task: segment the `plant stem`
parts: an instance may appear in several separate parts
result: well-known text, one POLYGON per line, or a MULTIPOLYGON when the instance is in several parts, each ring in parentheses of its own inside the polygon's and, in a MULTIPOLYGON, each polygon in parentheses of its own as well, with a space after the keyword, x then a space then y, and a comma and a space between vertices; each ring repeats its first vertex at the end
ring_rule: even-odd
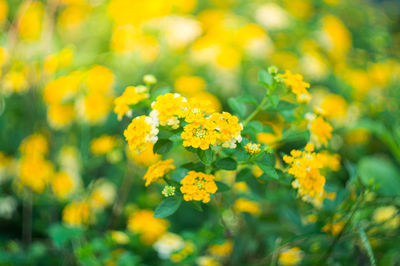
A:
POLYGON ((351 222, 353 218, 361 203, 364 195, 362 194, 358 199, 356 203, 354 204, 351 212, 342 229, 332 242, 331 244, 324 255, 321 259, 319 263, 319 265, 327 264, 326 263, 326 261, 330 256, 335 246, 338 242, 342 236, 348 226, 351 222))
POLYGON ((247 118, 243 123, 243 127, 244 127, 259 113, 263 108, 267 102, 268 100, 267 95, 265 95, 262 101, 257 107, 247 118))
POLYGON ((33 210, 32 201, 32 192, 30 189, 26 188, 24 193, 23 208, 23 216, 22 235, 22 239, 24 244, 26 248, 28 248, 31 242, 32 238, 32 208, 33 210))

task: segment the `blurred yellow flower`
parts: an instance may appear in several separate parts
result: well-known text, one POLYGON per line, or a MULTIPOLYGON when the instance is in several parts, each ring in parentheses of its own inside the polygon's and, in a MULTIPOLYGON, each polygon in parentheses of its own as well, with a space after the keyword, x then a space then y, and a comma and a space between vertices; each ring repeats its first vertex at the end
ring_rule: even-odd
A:
POLYGON ((400 217, 398 214, 398 209, 394 206, 383 206, 385 207, 380 207, 375 210, 372 218, 375 223, 380 224, 385 228, 390 229, 394 229, 399 227, 400 223, 400 217))
POLYGON ((161 237, 166 232, 169 225, 168 220, 158 218, 154 218, 154 212, 150 210, 138 210, 129 216, 127 224, 127 228, 132 232, 140 235, 140 238, 143 243, 147 245, 151 245, 161 237))
POLYGON ((89 199, 89 203, 91 207, 95 210, 103 209, 108 206, 112 204, 115 198, 116 194, 116 188, 114 184, 110 182, 109 182, 105 179, 101 178, 96 181, 94 185, 94 188, 91 193, 89 199))
POLYGON ((0 24, 1 24, 7 19, 8 13, 8 5, 6 0, 0 0, 0 24))
POLYGON ((75 117, 75 108, 73 104, 53 104, 49 106, 47 116, 50 126, 54 128, 55 129, 61 129, 68 125, 72 122, 75 117))
POLYGON ((73 193, 76 187, 75 181, 73 179, 68 173, 61 171, 63 172, 59 172, 55 173, 55 174, 51 180, 51 186, 54 193, 59 199, 64 199, 68 197, 69 195, 73 193))
POLYGON ((167 159, 167 160, 160 161, 150 166, 147 171, 143 178, 145 181, 145 185, 146 187, 150 185, 151 183, 155 182, 160 179, 164 176, 170 171, 176 168, 175 167, 172 163, 175 160, 171 159, 167 159))
POLYGON ((310 93, 306 89, 310 87, 310 84, 306 82, 303 81, 303 76, 299 74, 292 74, 290 70, 286 70, 286 72, 280 76, 284 77, 283 78, 284 82, 286 86, 290 87, 292 91, 296 96, 297 101, 300 103, 307 103, 310 101, 311 97, 310 93))
POLYGON ((260 152, 261 150, 260 148, 260 144, 255 143, 251 143, 251 142, 249 143, 244 147, 246 151, 247 152, 251 155, 253 155, 260 152))
POLYGON ((333 130, 332 126, 321 117, 316 117, 310 121, 310 125, 309 126, 311 134, 311 142, 317 146, 318 147, 322 146, 320 145, 325 145, 325 147, 328 143, 328 140, 331 139, 332 135, 332 130, 333 130))
POLYGON ((298 247, 294 247, 290 248, 287 248, 282 250, 279 255, 278 260, 279 264, 282 265, 286 266, 295 265, 299 263, 302 260, 303 254, 300 248, 298 247))
POLYGON ((103 122, 112 108, 112 97, 105 95, 101 93, 94 92, 92 93, 88 93, 84 98, 79 107, 85 121, 89 122, 89 124, 98 124, 103 122))
POLYGON ((243 212, 249 213, 254 215, 258 215, 261 214, 260 204, 257 202, 249 200, 245 198, 240 198, 236 199, 233 205, 233 208, 236 213, 243 212))
POLYGON ((162 157, 158 154, 153 152, 153 145, 152 143, 149 143, 145 144, 142 152, 137 152, 137 150, 135 150, 127 149, 127 154, 130 159, 140 166, 145 167, 147 167, 157 162, 162 157))
POLYGON ((52 163, 39 156, 34 156, 23 156, 20 161, 19 168, 19 178, 22 184, 31 188, 34 192, 38 193, 42 193, 50 180, 51 180, 53 173, 53 167, 52 163))
POLYGON ((210 246, 209 248, 209 252, 214 256, 218 257, 222 257, 230 255, 233 249, 233 244, 232 240, 226 240, 224 243, 220 244, 215 244, 210 246))
POLYGON ((17 14, 19 20, 18 27, 18 32, 21 39, 25 41, 35 41, 39 39, 42 31, 42 27, 44 15, 44 7, 42 2, 38 1, 27 1, 20 5, 17 14))
POLYGON ((98 155, 104 155, 108 153, 114 149, 116 147, 117 143, 117 139, 115 136, 103 135, 93 140, 92 140, 90 144, 90 150, 93 154, 98 155))
POLYGON ((124 245, 129 243, 129 236, 125 233, 121 231, 111 231, 111 237, 114 242, 118 244, 124 245))
POLYGON ((62 218, 63 222, 69 226, 78 227, 80 226, 89 224, 91 221, 91 212, 89 203, 82 201, 76 201, 68 204, 64 209, 62 213, 62 218))
POLYGON ((106 94, 112 91, 112 87, 114 83, 114 76, 110 69, 100 65, 96 65, 87 71, 86 76, 85 82, 88 89, 89 93, 93 92, 94 93, 96 92, 106 94))
POLYGON ((35 133, 25 138, 20 145, 19 149, 21 153, 25 156, 35 156, 33 155, 44 156, 48 154, 49 148, 47 139, 43 134, 37 133, 35 133))
POLYGON ((206 84, 205 80, 200 77, 196 76, 181 76, 176 80, 174 84, 176 91, 186 96, 194 96, 198 93, 204 90, 206 86, 206 84))
POLYGON ((130 108, 130 104, 131 106, 136 104, 142 100, 148 98, 149 96, 148 90, 147 87, 143 86, 138 86, 136 87, 132 86, 128 86, 125 90, 122 95, 114 99, 114 112, 118 115, 118 119, 121 120, 124 115, 129 114, 130 108))

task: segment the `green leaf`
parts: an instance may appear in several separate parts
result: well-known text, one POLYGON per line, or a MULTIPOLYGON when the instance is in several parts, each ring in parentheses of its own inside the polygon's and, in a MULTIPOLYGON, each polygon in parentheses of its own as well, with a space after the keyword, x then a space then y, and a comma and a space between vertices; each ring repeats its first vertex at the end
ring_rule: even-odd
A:
POLYGON ((248 168, 244 168, 240 170, 236 176, 236 181, 241 182, 239 181, 244 181, 252 177, 253 177, 252 170, 248 168))
POLYGON ((400 171, 392 162, 387 159, 372 156, 370 157, 365 157, 359 161, 358 166, 358 172, 362 182, 366 185, 376 185, 377 191, 382 194, 388 196, 395 196, 399 195, 400 191, 400 171))
POLYGON ((155 144, 153 148, 153 151, 154 153, 163 154, 167 152, 171 149, 173 145, 172 141, 171 141, 167 139, 159 139, 155 144))
POLYGON ((198 149, 196 152, 196 154, 200 160, 200 161, 206 165, 210 165, 212 162, 213 157, 213 153, 211 149, 204 150, 198 149))
POLYGON ((171 179, 177 182, 179 182, 187 175, 188 171, 187 169, 183 168, 178 168, 174 170, 173 170, 170 176, 171 176, 171 179))
POLYGON ((166 87, 162 87, 156 88, 156 89, 152 91, 151 96, 151 101, 155 101, 158 96, 163 95, 167 93, 171 92, 171 88, 167 86, 166 87))
POLYGON ((173 197, 169 197, 165 199, 156 207, 154 217, 157 218, 164 218, 169 216, 176 212, 182 202, 182 198, 173 197))
POLYGON ((258 162, 258 165, 262 171, 263 171, 266 176, 262 178, 273 179, 279 179, 279 176, 274 166, 271 165, 265 162, 258 162))
POLYGON ((278 105, 280 100, 278 95, 274 94, 270 95, 268 95, 269 105, 270 106, 273 108, 276 108, 278 105))
POLYGON ((196 201, 190 201, 191 206, 195 209, 201 212, 203 211, 203 209, 201 203, 196 201))
POLYGON ((217 181, 215 181, 216 184, 218 188, 217 192, 224 192, 230 190, 230 187, 224 183, 217 181))
POLYGON ((274 82, 273 77, 271 74, 264 70, 260 70, 258 74, 258 79, 259 83, 267 87, 270 87, 273 83, 274 82))
POLYGON ((57 246, 62 246, 68 242, 70 240, 75 239, 79 239, 83 234, 83 229, 79 227, 66 227, 60 224, 56 224, 51 226, 48 232, 50 236, 50 237, 57 246))
POLYGON ((229 98, 228 100, 228 104, 232 111, 240 117, 244 117, 245 116, 247 111, 245 103, 241 102, 238 98, 229 98))
POLYGON ((226 158, 222 158, 215 162, 215 166, 219 169, 231 170, 235 170, 237 167, 237 162, 233 159, 228 157, 226 158))

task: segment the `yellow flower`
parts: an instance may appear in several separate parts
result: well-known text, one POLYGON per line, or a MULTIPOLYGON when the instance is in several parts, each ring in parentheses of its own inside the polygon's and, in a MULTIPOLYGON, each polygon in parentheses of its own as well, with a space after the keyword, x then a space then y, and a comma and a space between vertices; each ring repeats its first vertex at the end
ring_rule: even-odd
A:
POLYGON ((146 182, 145 185, 146 187, 150 185, 151 183, 155 182, 161 178, 165 175, 171 170, 175 169, 175 166, 171 163, 175 160, 171 159, 167 159, 169 160, 160 161, 150 166, 147 171, 143 178, 146 182))
POLYGON ((328 144, 328 140, 332 137, 332 126, 321 117, 318 117, 314 119, 313 118, 310 124, 311 140, 318 148, 322 145, 326 145, 328 144))
POLYGON ((178 254, 174 252, 176 252, 183 249, 185 247, 185 243, 184 241, 179 235, 167 232, 163 235, 155 242, 153 246, 159 255, 161 259, 168 259, 173 253, 178 254))
POLYGON ((215 145, 217 142, 218 132, 215 130, 216 126, 211 120, 206 118, 202 118, 202 119, 190 124, 185 125, 181 134, 181 138, 183 139, 183 146, 186 147, 201 148, 199 149, 205 150, 209 149, 209 145, 215 145))
POLYGON ((53 166, 51 163, 40 156, 31 155, 29 156, 23 156, 20 161, 19 170, 19 177, 22 184, 31 188, 34 192, 38 193, 42 193, 50 180, 53 174, 53 166))
POLYGON ((213 258, 209 256, 202 256, 197 258, 196 263, 200 266, 220 266, 223 264, 221 264, 213 258))
POLYGON ((50 105, 53 104, 59 104, 69 100, 76 95, 79 89, 82 78, 82 73, 79 71, 75 71, 65 76, 62 76, 54 80, 49 82, 45 87, 43 91, 43 98, 44 102, 50 105))
POLYGON ((76 201, 67 205, 64 209, 62 213, 62 219, 64 223, 70 226, 77 227, 89 224, 91 220, 91 212, 89 203, 82 201, 76 201))
POLYGON ((306 89, 310 87, 310 84, 306 82, 303 81, 303 76, 299 74, 292 74, 290 70, 286 70, 286 72, 280 76, 284 77, 283 78, 284 82, 286 86, 290 87, 292 91, 296 96, 298 102, 301 103, 307 103, 310 101, 311 97, 310 93, 306 89))
POLYGON ((47 118, 51 127, 55 129, 61 129, 67 126, 72 122, 75 117, 75 109, 73 104, 53 104, 49 106, 47 114, 47 118))
POLYGON ((179 127, 179 122, 178 118, 182 118, 184 115, 184 111, 187 105, 187 100, 179 94, 167 93, 168 94, 161 95, 157 97, 156 101, 152 103, 152 111, 150 114, 154 121, 159 121, 159 124, 163 126, 170 126, 175 129, 179 127))
POLYGON ((21 39, 25 41, 34 41, 39 39, 41 34, 44 14, 44 7, 41 1, 33 1, 31 2, 25 2, 19 7, 18 14, 19 19, 18 28, 18 33, 21 39))
POLYGON ((47 138, 41 134, 37 133, 35 133, 25 138, 22 142, 19 148, 20 151, 24 156, 35 155, 45 156, 48 152, 49 149, 48 144, 47 138))
POLYGON ((59 172, 54 175, 54 176, 51 181, 52 191, 53 189, 54 194, 60 199, 64 199, 73 192, 76 186, 73 179, 72 178, 68 173, 64 172, 59 172))
POLYGON ((108 153, 115 148, 117 144, 117 140, 115 136, 103 135, 93 140, 92 140, 90 144, 90 150, 93 154, 98 155, 104 155, 108 153))
POLYGON ((344 119, 347 113, 347 103, 345 99, 342 96, 334 94, 330 94, 330 95, 325 96, 320 105, 320 107, 322 111, 322 115, 328 118, 329 119, 344 119))
POLYGON ((121 231, 111 231, 111 237, 114 242, 118 244, 128 244, 129 242, 129 236, 125 233, 121 231))
POLYGON ((143 86, 138 86, 136 87, 132 86, 128 86, 125 90, 122 95, 114 99, 114 105, 115 103, 114 112, 118 115, 118 119, 121 120, 123 116, 127 114, 130 110, 129 105, 134 105, 141 101, 142 100, 148 98, 149 96, 148 92, 147 87, 143 86))
POLYGON ((283 160, 290 165, 288 173, 293 175, 295 179, 292 183, 292 187, 298 189, 298 195, 305 201, 310 202, 317 206, 321 204, 324 197, 324 191, 325 177, 320 174, 320 169, 324 167, 324 163, 325 161, 322 155, 314 152, 313 153, 314 147, 312 144, 307 144, 305 151, 293 150, 291 152, 291 156, 284 155, 283 160))
POLYGON ((181 181, 181 186, 180 190, 184 195, 184 201, 190 201, 194 200, 197 201, 201 201, 204 203, 208 203, 210 200, 210 194, 215 193, 217 189, 214 176, 206 174, 200 172, 190 171, 181 181))
POLYGON ((302 251, 297 247, 292 247, 294 248, 286 249, 282 250, 279 255, 279 259, 278 257, 279 264, 287 266, 294 265, 300 262, 303 256, 302 251))
POLYGON ((1 24, 7 19, 8 11, 8 5, 6 0, 0 0, 0 24, 1 24))
POLYGON ((85 20, 87 18, 90 11, 87 5, 83 4, 74 4, 76 5, 71 5, 62 10, 58 16, 58 24, 61 29, 61 33, 62 32, 66 31, 64 30, 73 31, 79 27, 85 20))
POLYGON ((143 243, 149 245, 153 244, 156 241, 167 231, 169 224, 167 220, 158 218, 154 218, 154 212, 150 210, 139 210, 129 216, 127 224, 127 228, 132 232, 140 235, 140 238, 143 243))
POLYGON ((232 253, 233 247, 233 242, 230 240, 228 240, 221 244, 216 244, 209 247, 209 250, 212 255, 218 257, 222 257, 227 256, 232 253))
POLYGON ((113 203, 114 200, 116 195, 116 189, 115 185, 110 182, 106 181, 105 179, 101 178, 102 179, 98 179, 94 185, 94 188, 90 195, 89 199, 89 203, 92 208, 96 210, 101 209, 103 209, 113 203))
POLYGON ((146 144, 145 144, 142 152, 139 152, 136 150, 127 149, 127 153, 128 157, 132 160, 138 165, 143 167, 147 167, 157 162, 162 157, 158 154, 153 152, 153 143, 148 143, 146 144))
POLYGON ((375 210, 372 218, 374 222, 378 224, 382 224, 384 228, 390 229, 394 229, 398 227, 400 224, 400 217, 397 213, 397 208, 394 206, 383 206, 385 207, 380 207, 375 210))
POLYGON ((337 220, 332 223, 328 223, 322 227, 322 231, 328 233, 329 233, 334 236, 336 236, 342 231, 345 224, 345 222, 338 213, 334 215, 334 220, 337 220))
POLYGON ((327 15, 322 18, 323 26, 323 32, 324 36, 323 37, 324 43, 323 43, 326 47, 326 49, 334 59, 338 60, 342 60, 345 56, 351 47, 352 43, 352 38, 351 34, 341 20, 336 17, 332 15, 327 15))
POLYGON ((230 115, 232 114, 225 112, 220 113, 213 113, 210 118, 214 124, 219 134, 218 135, 217 143, 225 148, 232 148, 230 149, 236 148, 236 142, 240 143, 242 139, 241 135, 241 131, 243 127, 236 116, 230 115))
POLYGON ((244 147, 246 151, 247 152, 252 155, 253 155, 260 152, 261 151, 260 146, 260 144, 253 143, 249 143, 244 147))
POLYGON ((175 87, 176 91, 186 96, 194 96, 198 93, 204 90, 206 86, 206 82, 201 77, 195 76, 180 76, 175 82, 175 87))
POLYGON ((235 200, 233 208, 235 212, 246 212, 254 215, 258 215, 261 214, 260 206, 257 202, 249 200, 245 198, 237 198, 239 199, 235 200))
POLYGON ((20 93, 27 91, 29 87, 29 84, 27 80, 27 71, 21 70, 11 70, 5 74, 3 78, 3 83, 4 91, 7 93, 15 92, 20 93))
POLYGON ((131 150, 135 150, 141 152, 148 148, 148 143, 154 144, 157 140, 158 129, 151 118, 146 116, 140 116, 133 119, 126 130, 124 131, 124 135, 128 143, 131 150))
POLYGON ((86 74, 86 85, 90 93, 91 92, 97 92, 105 94, 109 92, 113 89, 112 88, 114 81, 114 76, 112 72, 107 68, 103 66, 97 65, 91 68, 86 74))
POLYGON ((203 119, 204 117, 205 116, 214 112, 214 110, 210 102, 206 100, 202 99, 198 99, 197 97, 192 97, 194 98, 189 98, 187 106, 185 108, 183 116, 184 116, 186 122, 190 123, 197 122, 203 119))
POLYGON ((81 103, 80 108, 83 118, 91 124, 97 124, 103 122, 106 118, 112 106, 112 97, 96 92, 91 92, 93 93, 88 93, 81 103))

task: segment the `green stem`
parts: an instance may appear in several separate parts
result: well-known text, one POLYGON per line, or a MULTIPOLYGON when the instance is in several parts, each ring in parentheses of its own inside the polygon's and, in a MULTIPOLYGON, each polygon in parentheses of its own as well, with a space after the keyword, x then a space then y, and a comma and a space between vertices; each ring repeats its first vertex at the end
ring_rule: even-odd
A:
POLYGON ((325 264, 327 260, 330 256, 335 246, 338 242, 351 222, 361 203, 364 195, 362 194, 358 199, 356 203, 354 204, 351 212, 342 229, 332 242, 330 246, 328 248, 324 255, 321 259, 320 261, 320 265, 321 265, 325 264))
POLYGON ((259 113, 263 108, 267 102, 268 100, 267 95, 265 95, 263 100, 262 101, 257 107, 247 118, 243 123, 243 127, 244 127, 259 113))

